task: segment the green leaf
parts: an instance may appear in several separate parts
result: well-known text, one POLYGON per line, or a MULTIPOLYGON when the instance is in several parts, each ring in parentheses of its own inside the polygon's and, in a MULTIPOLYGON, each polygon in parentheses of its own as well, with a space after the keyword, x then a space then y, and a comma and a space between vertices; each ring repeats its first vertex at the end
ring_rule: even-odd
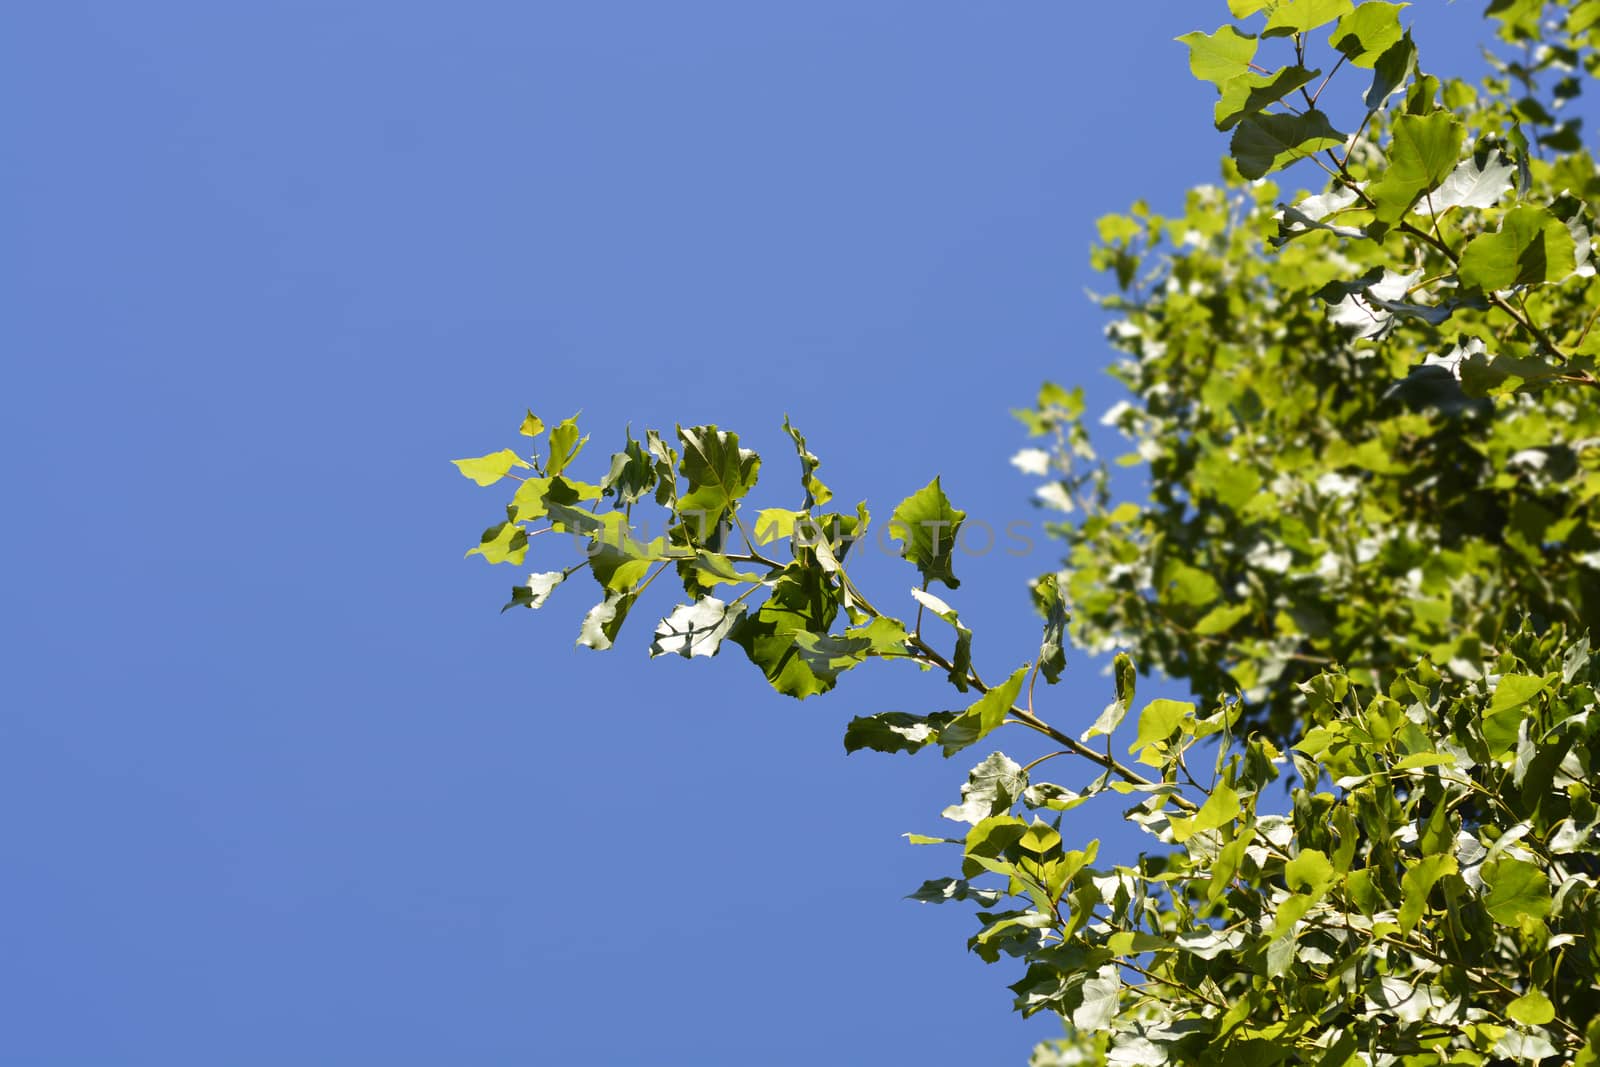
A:
POLYGON ((1303 849, 1285 865, 1285 878, 1287 886, 1292 892, 1305 894, 1319 900, 1334 878, 1335 870, 1325 853, 1317 849, 1303 849))
POLYGON ((636 598, 636 593, 609 591, 604 600, 589 611, 582 623, 577 644, 597 650, 605 650, 611 647, 636 598))
POLYGON ((864 749, 888 753, 904 752, 913 753, 938 740, 940 730, 959 713, 945 711, 922 716, 899 712, 885 712, 870 716, 853 718, 847 726, 844 738, 844 747, 849 754, 864 749))
POLYGON ((1226 83, 1247 73, 1259 43, 1254 37, 1241 34, 1232 25, 1224 25, 1213 34, 1194 31, 1175 39, 1188 46, 1190 69, 1198 80, 1211 82, 1220 88, 1226 83))
POLYGON ((1278 0, 1228 0, 1228 6, 1231 14, 1236 18, 1242 19, 1271 7, 1278 0))
POLYGON ((1403 86, 1414 70, 1417 58, 1417 51, 1408 32, 1399 41, 1381 54, 1373 65, 1374 75, 1364 99, 1364 104, 1369 111, 1375 111, 1383 106, 1386 100, 1403 86))
POLYGON ((1350 13, 1353 8, 1352 0, 1283 0, 1272 10, 1262 36, 1285 36, 1309 31, 1340 19, 1350 13))
POLYGON ((1218 583, 1206 572, 1172 558, 1163 569, 1158 595, 1162 603, 1187 608, 1198 608, 1211 606, 1221 595, 1221 589, 1218 583))
POLYGON ((1531 990, 1507 1004, 1505 1013, 1507 1018, 1525 1025, 1540 1026, 1553 1022, 1555 1016, 1554 1005, 1545 994, 1537 990, 1531 990))
POLYGON ((1081 740, 1087 741, 1096 736, 1111 734, 1124 719, 1134 700, 1136 688, 1136 670, 1130 657, 1120 651, 1114 658, 1113 671, 1116 687, 1116 697, 1101 713, 1094 723, 1082 736, 1081 740))
POLYGON ((1246 117, 1257 114, 1311 81, 1322 72, 1298 66, 1287 66, 1271 74, 1243 73, 1229 80, 1222 86, 1221 97, 1215 106, 1214 117, 1216 128, 1221 131, 1230 130, 1246 117))
POLYGON ((1164 938, 1141 931, 1120 931, 1111 935, 1106 942, 1107 950, 1118 956, 1137 955, 1150 952, 1174 949, 1173 944, 1164 938))
POLYGON ((758 546, 793 537, 797 521, 805 517, 806 512, 777 508, 759 510, 751 533, 758 546))
POLYGON ((491 564, 508 563, 521 564, 525 559, 528 543, 528 536, 525 529, 513 522, 504 522, 485 530, 478 546, 467 551, 466 556, 480 555, 491 564))
POLYGON ((1238 794, 1224 782, 1219 782, 1196 814, 1188 819, 1175 817, 1170 820, 1172 837, 1177 843, 1183 843, 1196 834, 1217 829, 1233 822, 1242 810, 1238 794))
POLYGON ((670 550, 664 539, 658 538, 647 544, 635 540, 626 518, 622 513, 610 512, 598 516, 562 505, 549 504, 549 517, 567 530, 588 535, 589 541, 585 548, 591 572, 604 589, 620 591, 630 589, 642 579, 652 564, 680 557, 684 550, 670 550))
POLYGON ((1564 372, 1561 367, 1533 357, 1523 357, 1505 353, 1491 357, 1480 347, 1475 351, 1466 354, 1459 366, 1462 390, 1470 397, 1498 396, 1539 390, 1551 384, 1564 372))
POLYGON ((969 685, 968 679, 971 666, 971 655, 972 631, 961 622, 956 611, 942 599, 919 589, 911 589, 911 596, 922 606, 950 625, 956 631, 957 639, 953 653, 950 658, 951 666, 948 675, 950 682, 961 692, 967 692, 969 685))
MULTIPOLYGON (((1573 1061, 1572 1067, 1600 1067, 1600 1016, 1597 1016, 1589 1022, 1585 1032, 1585 1044, 1573 1061)), ((1595 3, 1597 13, 1600 13, 1600 3, 1595 3)))
POLYGON ((551 453, 546 464, 546 474, 552 476, 560 474, 571 461, 577 457, 588 439, 587 435, 580 438, 577 422, 578 415, 574 415, 560 423, 550 431, 550 441, 551 453))
POLYGON ((529 409, 519 428, 519 433, 525 436, 532 437, 538 436, 544 430, 544 423, 529 409))
POLYGON ((902 556, 916 566, 926 581, 939 580, 952 590, 960 586, 952 571, 952 554, 965 512, 953 508, 942 490, 939 477, 935 477, 927 486, 908 497, 895 509, 890 522, 890 536, 902 541, 902 556))
POLYGON ((1379 57, 1402 39, 1403 32, 1399 19, 1399 12, 1410 4, 1367 0, 1340 19, 1330 38, 1330 44, 1345 56, 1353 66, 1370 69, 1375 65, 1379 57))
POLYGON ((510 504, 515 511, 517 521, 529 521, 546 516, 552 504, 570 507, 579 503, 600 498, 601 489, 596 486, 559 477, 529 477, 520 482, 510 504))
POLYGON ((800 633, 824 634, 829 631, 838 610, 838 593, 819 568, 790 564, 772 584, 772 591, 761 607, 738 622, 728 636, 743 648, 751 662, 758 665, 777 691, 802 699, 832 689, 833 681, 816 675, 795 644, 795 634, 800 633))
POLYGON ((1071 1015, 1072 1026, 1082 1032, 1091 1033, 1109 1028, 1118 1012, 1123 985, 1119 966, 1108 963, 1097 971, 1082 984, 1082 999, 1071 1015))
POLYGON ((1064 636, 1068 618, 1055 574, 1046 574, 1039 579, 1035 587, 1035 597, 1040 603, 1046 618, 1038 661, 1039 670, 1049 684, 1056 684, 1065 665, 1064 636))
POLYGON ((829 502, 833 496, 832 491, 815 476, 820 463, 819 459, 809 451, 804 436, 792 426, 786 414, 783 427, 794 442, 801 467, 801 484, 806 494, 803 510, 808 510, 815 505, 823 505, 829 502))
POLYGON ((759 476, 760 458, 755 452, 740 447, 738 435, 709 425, 687 428, 679 427, 677 433, 684 450, 679 471, 688 483, 689 492, 679 497, 679 514, 693 514, 701 519, 699 529, 712 529, 721 524, 739 499, 747 494, 759 476))
POLYGON ((1251 828, 1247 826, 1239 831, 1236 836, 1217 852, 1216 860, 1209 874, 1209 884, 1207 890, 1207 901, 1214 904, 1228 892, 1232 880, 1237 872, 1252 838, 1251 828))
POLYGON ((1138 753, 1149 746, 1165 741, 1177 730, 1185 718, 1195 714, 1194 703, 1161 698, 1151 701, 1139 714, 1137 738, 1129 748, 1129 753, 1138 753))
POLYGON ((722 641, 746 612, 744 603, 727 604, 716 598, 707 596, 692 605, 680 605, 658 625, 650 650, 651 657, 667 654, 676 654, 686 658, 716 655, 722 641))
POLYGON ((1041 808, 1057 811, 1069 811, 1090 799, 1098 792, 1098 784, 1104 781, 1103 777, 1083 793, 1078 793, 1053 783, 1043 782, 1029 786, 1023 795, 1023 802, 1031 808, 1041 808))
MULTIPOLYGON (((1026 788, 1027 779, 1020 766, 1000 752, 994 752, 969 772, 968 781, 961 788, 962 802, 946 808, 942 813, 944 818, 976 825, 988 818, 1008 811, 1026 788)), ((1018 825, 1017 838, 1026 829, 1020 820, 1011 820, 1018 825)))
POLYGON ((922 902, 935 903, 972 900, 984 907, 993 907, 1005 896, 1001 891, 973 887, 967 880, 948 878, 927 881, 906 898, 922 902))
POLYGON ((1329 122, 1325 114, 1319 110, 1310 110, 1300 115, 1284 114, 1261 114, 1246 118, 1237 126, 1230 143, 1230 152, 1242 176, 1256 179, 1315 153, 1341 146, 1345 139, 1329 122))
POLYGON ((1521 707, 1546 690, 1550 680, 1542 676, 1507 674, 1501 676, 1496 684, 1489 708, 1491 715, 1521 707))
POLYGON ((941 730, 939 739, 946 757, 978 741, 1000 725, 1009 713, 1019 694, 1028 670, 1027 666, 1017 669, 1005 682, 992 688, 970 707, 941 730))
POLYGON ((1394 764, 1392 769, 1396 771, 1402 771, 1435 766, 1452 766, 1456 763, 1456 759, 1453 755, 1446 753, 1425 752, 1408 755, 1394 764))
POLYGON ((1235 604, 1233 605, 1220 605, 1208 612, 1191 628, 1192 632, 1201 636, 1209 636, 1224 633, 1233 628, 1236 624, 1250 615, 1252 609, 1249 604, 1235 604))
POLYGON ((1497 232, 1481 234, 1466 245, 1460 257, 1459 277, 1464 286, 1488 292, 1561 280, 1571 274, 1576 266, 1574 241, 1566 225, 1546 208, 1522 205, 1507 212, 1497 232))
POLYGON ((564 580, 565 574, 561 571, 535 573, 531 575, 527 584, 513 587, 512 598, 502 609, 502 613, 513 607, 519 606, 535 609, 541 608, 555 587, 564 580))
POLYGON ((613 454, 611 468, 598 485, 602 494, 615 496, 617 505, 623 507, 630 506, 651 493, 656 486, 657 474, 653 458, 645 450, 641 443, 632 439, 630 434, 623 451, 613 454))
POLYGON ((1551 904, 1548 882, 1543 872, 1532 863, 1509 857, 1503 857, 1484 864, 1481 870, 1482 879, 1489 890, 1482 902, 1493 919, 1502 925, 1517 926, 1523 918, 1541 919, 1549 913, 1551 904))
POLYGON ((722 584, 748 584, 757 583, 763 580, 763 576, 753 572, 739 571, 726 556, 702 549, 695 552, 692 564, 697 579, 702 585, 711 586, 722 584))
POLYGON ((1456 167, 1460 155, 1464 134, 1462 123, 1449 112, 1441 110, 1424 115, 1403 115, 1395 120, 1387 155, 1388 165, 1379 180, 1368 185, 1367 192, 1376 205, 1375 214, 1380 222, 1394 223, 1403 219, 1422 196, 1440 185, 1456 167))
POLYGON ((877 656, 909 655, 908 636, 904 623, 900 620, 878 615, 862 626, 847 628, 846 637, 866 639, 869 643, 870 654, 877 656))
POLYGON ((509 448, 503 450, 483 456, 452 461, 464 476, 474 481, 481 486, 487 486, 500 480, 514 467, 527 469, 530 465, 509 448))
POLYGON ((1427 855, 1406 870, 1401 882, 1402 901, 1397 918, 1402 932, 1409 934, 1426 911, 1429 896, 1434 886, 1442 876, 1457 873, 1457 862, 1455 857, 1447 853, 1427 855))
POLYGON ((848 636, 799 632, 794 635, 795 647, 806 664, 816 676, 830 683, 834 682, 839 674, 865 661, 872 648, 872 640, 863 636, 848 636))
POLYGON ((1507 674, 1500 677, 1489 707, 1478 724, 1492 757, 1499 758, 1510 751, 1518 743, 1520 722, 1526 717, 1523 711, 1527 704, 1546 689, 1548 682, 1543 677, 1507 674))

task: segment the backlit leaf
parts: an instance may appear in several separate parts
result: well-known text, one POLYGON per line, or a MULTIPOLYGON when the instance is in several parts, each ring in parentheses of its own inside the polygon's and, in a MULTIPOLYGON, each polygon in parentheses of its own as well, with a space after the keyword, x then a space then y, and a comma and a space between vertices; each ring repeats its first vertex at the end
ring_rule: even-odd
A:
POLYGON ((487 486, 501 479, 513 468, 528 468, 529 464, 523 460, 513 451, 508 448, 482 457, 452 460, 464 476, 471 479, 481 486, 487 486))
POLYGON ((940 479, 935 477, 927 486, 903 500, 893 513, 890 524, 890 535, 902 541, 901 555, 916 566, 926 580, 939 580, 952 590, 960 585, 952 570, 952 556, 959 530, 966 513, 952 507, 940 484, 940 479))
POLYGON ((1248 72, 1257 47, 1257 39, 1240 33, 1230 25, 1223 25, 1212 35, 1196 31, 1186 34, 1176 39, 1188 46, 1190 69, 1196 78, 1216 84, 1219 88, 1227 82, 1248 72))
POLYGON ((1485 291, 1505 290, 1516 286, 1536 285, 1565 278, 1575 270, 1575 245, 1567 226, 1547 209, 1533 206, 1519 206, 1506 213, 1497 232, 1481 234, 1466 245, 1461 255, 1459 275, 1464 286, 1485 291))
POLYGON ((1423 115, 1403 115, 1395 120, 1387 156, 1388 165, 1378 180, 1368 185, 1367 192, 1376 205, 1376 217, 1383 222, 1393 223, 1403 219, 1421 197, 1440 185, 1457 166, 1464 134, 1460 120, 1446 110, 1423 115))

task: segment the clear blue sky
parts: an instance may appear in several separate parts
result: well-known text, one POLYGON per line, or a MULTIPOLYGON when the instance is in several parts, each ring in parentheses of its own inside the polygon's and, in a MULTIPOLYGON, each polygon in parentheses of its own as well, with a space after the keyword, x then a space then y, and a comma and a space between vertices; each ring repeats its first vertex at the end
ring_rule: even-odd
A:
MULTIPOLYGON (((964 953, 971 913, 899 899, 944 863, 896 835, 938 829, 966 764, 843 755, 839 736, 852 713, 942 707, 943 689, 883 669, 803 705, 775 696, 742 660, 648 662, 649 629, 672 599, 643 604, 612 654, 571 647, 590 590, 575 582, 540 613, 496 614, 515 573, 460 557, 500 506, 447 463, 513 443, 524 406, 556 419, 583 408, 597 463, 624 428, 717 421, 762 449, 785 492, 793 476, 782 414, 806 431, 840 497, 868 499, 880 515, 937 472, 958 505, 995 524, 1030 516, 1031 484, 1006 463, 1025 440, 1008 414, 1046 378, 1089 385, 1093 410, 1112 403, 1099 313, 1082 297, 1093 219, 1142 195, 1164 208, 1213 174, 1223 140, 1208 130, 1211 90, 1192 81, 1174 35, 1223 19, 1190 0, 1115 4, 866 2, 760 3, 51 2, 9 8, 1 46, 3 242, 7 584, 0 1063, 23 1065, 535 1064, 552 1065, 1016 1064, 1052 1024, 1018 1022, 1003 986, 1017 975, 964 953)), ((1023 582, 1053 564, 1044 551, 964 560, 957 604, 979 629, 978 659, 994 672, 1029 655, 1036 639, 1023 582)), ((1422 4, 1450 41, 1423 37, 1432 66, 1461 69, 1481 28, 1477 7, 1422 4)), ((1071 725, 1099 712, 1107 680, 1077 656, 1048 713, 1071 725)), ((903 595, 905 572, 874 564, 868 578, 887 600, 903 595)), ((1104 809, 1073 828, 1127 842, 1104 809)))

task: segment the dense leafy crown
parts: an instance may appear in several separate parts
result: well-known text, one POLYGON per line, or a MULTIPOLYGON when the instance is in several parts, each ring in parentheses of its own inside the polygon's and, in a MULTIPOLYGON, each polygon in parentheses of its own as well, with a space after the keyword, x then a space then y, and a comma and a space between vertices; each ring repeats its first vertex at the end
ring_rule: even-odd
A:
POLYGON ((1197 693, 1245 690, 1248 721, 1290 738, 1302 699, 1294 684, 1337 662, 1365 681, 1426 653, 1452 674, 1470 679, 1485 647, 1526 611, 1538 625, 1600 618, 1600 539, 1594 519, 1600 469, 1600 392, 1591 386, 1600 335, 1592 326, 1600 295, 1590 254, 1600 178, 1577 140, 1578 119, 1557 123, 1551 113, 1578 93, 1577 75, 1565 73, 1540 103, 1540 76, 1593 62, 1590 5, 1562 13, 1573 32, 1542 40, 1538 4, 1497 5, 1507 39, 1537 41, 1532 62, 1506 64, 1480 88, 1419 73, 1417 49, 1401 28, 1402 4, 1284 4, 1273 8, 1260 41, 1231 27, 1186 36, 1195 73, 1219 84, 1218 126, 1235 130, 1223 185, 1192 190, 1182 216, 1163 218, 1143 207, 1101 220, 1096 262, 1116 277, 1108 337, 1127 357, 1113 372, 1135 395, 1102 417, 1133 443, 1119 463, 1148 465, 1153 492, 1143 505, 1114 504, 1106 465, 1095 455, 1076 394, 1047 389, 1025 421, 1055 442, 1050 463, 1062 487, 1048 498, 1083 515, 1058 529, 1069 546, 1065 587, 1074 611, 1074 637, 1094 649, 1132 648, 1140 663, 1192 681, 1197 693), (1304 157, 1330 173, 1327 190, 1287 204, 1252 151, 1263 123, 1294 140, 1324 126, 1322 75, 1305 70, 1326 26, 1329 59, 1372 71, 1355 120, 1361 135, 1326 152, 1317 138, 1298 140, 1274 164, 1304 157), (1289 34, 1294 62, 1272 75, 1251 72, 1283 27, 1317 19, 1319 31, 1289 34))
POLYGON ((973 902, 981 926, 968 945, 983 960, 1020 959, 1016 1008, 1060 1015, 1069 1035, 1037 1050, 1037 1064, 1402 1064, 1600 1061, 1600 806, 1600 674, 1586 630, 1600 615, 1600 287, 1593 264, 1600 181, 1575 119, 1557 118, 1600 66, 1600 1, 1495 0, 1489 11, 1502 41, 1522 49, 1477 86, 1425 74, 1401 4, 1344 0, 1229 0, 1230 24, 1183 36, 1194 75, 1216 87, 1215 125, 1230 136, 1223 185, 1192 190, 1181 217, 1159 217, 1143 205, 1101 221, 1096 263, 1115 277, 1110 339, 1126 357, 1114 370, 1132 394, 1102 419, 1133 442, 1116 464, 1148 467, 1148 496, 1120 502, 1085 424, 1081 392, 1048 385, 1021 418, 1044 440, 1016 462, 1049 478, 1040 498, 1060 511, 1066 566, 1033 589, 1043 624, 1038 653, 1002 679, 981 676, 957 606, 953 548, 964 517, 934 480, 894 509, 886 525, 919 577, 910 596, 879 608, 850 576, 850 548, 872 524, 865 504, 837 511, 804 436, 786 422, 800 473, 788 507, 753 507, 761 459, 715 425, 628 437, 597 481, 573 473, 588 440, 572 418, 549 429, 530 412, 520 429, 535 445, 456 462, 479 485, 514 484, 505 514, 468 554, 522 566, 536 537, 573 538, 576 560, 515 585, 508 607, 537 608, 581 570, 598 586, 578 643, 607 650, 646 590, 669 571, 685 598, 656 624, 651 655, 712 656, 731 643, 782 693, 805 699, 872 658, 941 672, 962 696, 954 710, 860 716, 845 729, 848 750, 962 752, 1009 724, 1049 746, 1027 765, 994 751, 972 769, 942 833, 909 838, 953 851, 951 876, 924 883, 915 900, 973 902), (1057 726, 1036 682, 1060 680, 1069 639, 1114 656, 1111 701, 1087 729, 1057 726), (1151 846, 1132 863, 1114 863, 1064 835, 1063 813, 1120 799, 1151 846), (1196 701, 1150 700, 1134 715, 1138 667, 1190 681, 1196 701), (1286 198, 1267 174, 1319 166, 1328 180, 1317 194, 1286 198), (1041 777, 1054 756, 1084 768, 1070 788, 1041 777))

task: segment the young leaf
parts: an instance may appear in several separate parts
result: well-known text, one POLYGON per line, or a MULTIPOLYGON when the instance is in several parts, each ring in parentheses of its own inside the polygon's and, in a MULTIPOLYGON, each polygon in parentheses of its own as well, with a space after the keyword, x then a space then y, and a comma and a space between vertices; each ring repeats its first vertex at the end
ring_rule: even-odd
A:
POLYGON ((503 450, 483 456, 452 461, 464 476, 471 479, 481 486, 486 486, 494 483, 504 477, 514 467, 527 469, 530 465, 510 449, 503 450))
MULTIPOLYGON (((1195 710, 1194 703, 1161 698, 1151 701, 1139 714, 1137 738, 1129 748, 1129 753, 1140 753, 1148 747, 1166 741, 1179 727, 1186 717, 1192 716, 1195 710)), ((1141 755, 1141 763, 1146 759, 1141 755)))
POLYGON ((1399 11, 1410 5, 1403 3, 1390 3, 1379 0, 1367 0, 1340 19, 1330 38, 1330 44, 1345 56, 1354 67, 1372 68, 1382 54, 1402 39, 1403 32, 1399 19, 1399 11))
POLYGON ((1229 824, 1238 817, 1242 809, 1238 794, 1224 782, 1219 782, 1195 816, 1188 818, 1172 818, 1171 830, 1174 841, 1181 843, 1198 833, 1215 830, 1229 824))
POLYGON ((815 476, 821 461, 809 451, 804 436, 793 427, 786 414, 783 424, 784 429, 794 442, 801 467, 801 483, 806 495, 802 510, 808 510, 815 505, 826 505, 833 497, 832 491, 815 476))
POLYGON ((1248 72, 1257 48, 1256 38, 1239 33, 1232 25, 1223 25, 1213 35, 1194 30, 1176 39, 1188 46, 1190 68, 1195 78, 1213 83, 1220 89, 1224 84, 1248 72))
POLYGON ((550 445, 551 453, 546 463, 546 474, 553 476, 561 473, 570 462, 578 456, 588 439, 587 434, 580 438, 576 414, 560 423, 550 431, 550 445))
POLYGON ((1310 31, 1346 16, 1353 10, 1353 0, 1282 0, 1272 10, 1262 36, 1283 36, 1310 31))
POLYGON ((491 564, 508 563, 521 564, 525 559, 528 543, 528 533, 519 525, 512 522, 504 522, 485 530, 478 546, 467 551, 466 556, 480 555, 491 564))

